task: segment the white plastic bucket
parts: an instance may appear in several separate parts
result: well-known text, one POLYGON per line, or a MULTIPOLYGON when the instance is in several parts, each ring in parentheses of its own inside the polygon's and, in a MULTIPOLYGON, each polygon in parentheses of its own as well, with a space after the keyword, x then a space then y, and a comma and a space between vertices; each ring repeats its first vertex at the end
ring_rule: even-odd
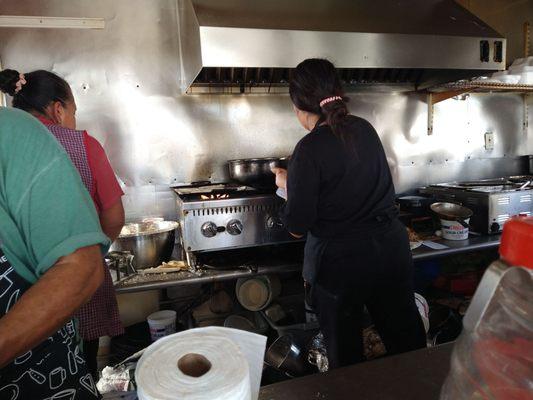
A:
POLYGON ((176 332, 176 319, 177 315, 176 311, 170 310, 162 310, 151 314, 147 317, 147 321, 149 325, 150 333, 152 340, 155 341, 165 336, 172 334, 176 332))
MULTIPOLYGON (((469 228, 464 226, 458 221, 453 221, 441 219, 442 232, 442 238, 449 240, 464 240, 468 238, 469 232, 469 228)), ((463 221, 464 223, 469 224, 470 219, 469 218, 463 221)))

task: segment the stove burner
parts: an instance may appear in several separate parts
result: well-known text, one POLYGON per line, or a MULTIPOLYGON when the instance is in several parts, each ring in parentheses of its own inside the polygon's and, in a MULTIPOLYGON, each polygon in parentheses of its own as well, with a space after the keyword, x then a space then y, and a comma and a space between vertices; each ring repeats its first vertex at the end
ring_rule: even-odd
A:
POLYGON ((181 186, 174 186, 172 188, 182 201, 186 202, 197 201, 212 201, 244 198, 267 194, 269 195, 274 193, 274 190, 268 189, 264 189, 248 186, 232 183, 214 183, 210 184, 202 181, 199 185, 193 184, 181 186))
POLYGON ((201 200, 213 200, 226 199, 230 198, 230 194, 226 193, 222 193, 224 194, 211 194, 209 195, 201 194, 200 197, 201 200))
POLYGON ((172 188, 177 195, 177 208, 181 231, 180 239, 183 248, 188 255, 188 259, 192 259, 192 253, 216 251, 251 247, 255 248, 267 245, 292 243, 299 241, 292 237, 284 227, 280 214, 285 202, 276 195, 273 188, 262 188, 246 186, 230 183, 208 184, 202 181, 202 184, 181 186, 172 188))
POLYGON ((421 193, 432 195, 437 201, 457 203, 471 209, 474 213, 470 220, 471 232, 490 234, 501 232, 506 221, 516 215, 533 215, 533 176, 512 176, 485 180, 443 183, 429 186, 420 190, 421 193))
POLYGON ((474 192, 490 193, 494 193, 510 191, 515 191, 533 188, 533 176, 511 176, 513 177, 491 179, 485 180, 474 181, 454 182, 431 185, 433 187, 437 187, 455 189, 474 192))

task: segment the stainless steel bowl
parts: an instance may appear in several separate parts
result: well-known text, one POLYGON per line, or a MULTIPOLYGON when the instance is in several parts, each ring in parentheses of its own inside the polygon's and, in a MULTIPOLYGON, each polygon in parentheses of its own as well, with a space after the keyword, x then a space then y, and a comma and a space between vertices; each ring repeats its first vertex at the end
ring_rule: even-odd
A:
POLYGON ((179 223, 172 221, 150 221, 148 222, 126 224, 122 230, 120 236, 112 245, 110 251, 129 251, 134 255, 133 264, 136 269, 142 269, 159 266, 163 262, 169 261, 174 247, 175 237, 175 231, 179 223))
POLYGON ((267 187, 275 187, 275 176, 272 172, 271 169, 276 167, 287 168, 287 158, 264 158, 244 159, 232 160, 228 161, 230 179, 239 183, 252 186, 257 185, 267 187))

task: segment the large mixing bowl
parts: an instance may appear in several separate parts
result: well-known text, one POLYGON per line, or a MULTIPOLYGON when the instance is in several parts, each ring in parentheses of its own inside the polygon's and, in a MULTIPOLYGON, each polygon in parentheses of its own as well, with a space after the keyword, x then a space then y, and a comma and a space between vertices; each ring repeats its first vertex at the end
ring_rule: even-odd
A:
POLYGON ((169 261, 174 247, 175 237, 175 231, 179 223, 172 221, 149 221, 151 222, 134 223, 126 224, 122 230, 120 236, 112 245, 110 251, 129 251, 134 255, 133 264, 136 269, 142 269, 159 266, 163 262, 169 261))

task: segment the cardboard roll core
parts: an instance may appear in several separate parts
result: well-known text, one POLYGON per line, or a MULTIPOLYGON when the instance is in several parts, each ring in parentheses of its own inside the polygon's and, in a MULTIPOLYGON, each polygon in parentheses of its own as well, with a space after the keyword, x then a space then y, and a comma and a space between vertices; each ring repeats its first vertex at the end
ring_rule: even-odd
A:
POLYGON ((181 357, 178 361, 177 365, 180 371, 185 375, 197 378, 204 375, 211 369, 212 365, 210 361, 204 356, 196 353, 190 353, 181 357))

